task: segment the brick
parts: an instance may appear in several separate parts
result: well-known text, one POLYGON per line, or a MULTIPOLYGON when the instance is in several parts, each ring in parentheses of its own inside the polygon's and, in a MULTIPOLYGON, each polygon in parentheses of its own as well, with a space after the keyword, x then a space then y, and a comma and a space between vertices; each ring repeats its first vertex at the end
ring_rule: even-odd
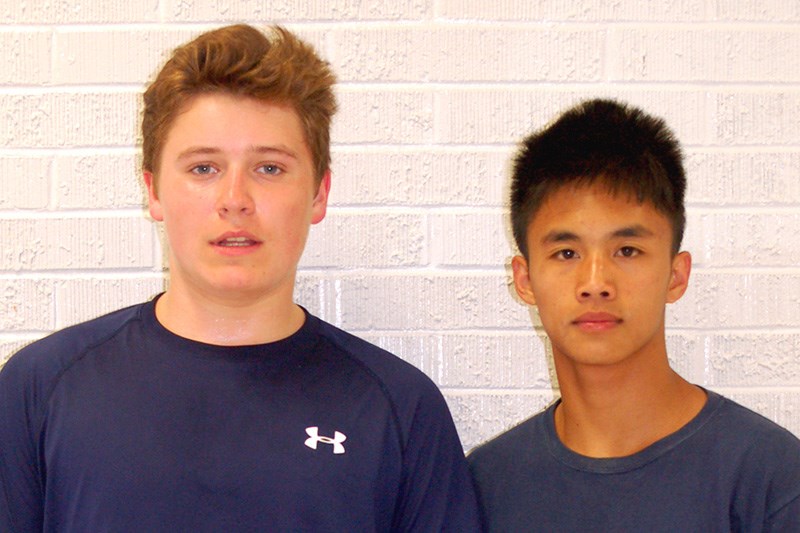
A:
POLYGON ((688 179, 687 201, 693 203, 724 205, 763 206, 776 206, 800 203, 800 181, 797 177, 800 173, 800 152, 755 152, 744 150, 737 150, 733 152, 712 152, 697 150, 687 150, 685 166, 688 179))
POLYGON ((144 274, 139 278, 105 279, 72 279, 59 282, 56 287, 55 295, 57 314, 57 328, 59 329, 103 315, 112 311, 152 299, 155 295, 164 290, 164 281, 160 275, 144 274))
POLYGON ((713 387, 738 387, 769 386, 773 387, 792 386, 800 386, 800 362, 796 356, 800 351, 800 334, 786 333, 767 332, 712 334, 708 336, 709 349, 706 375, 708 384, 713 387))
POLYGON ((0 94, 0 109, 4 110, 3 118, 0 122, 0 148, 57 148, 87 146, 131 146, 138 141, 139 116, 138 95, 133 93, 78 93, 15 94, 0 94))
POLYGON ((511 295, 513 291, 504 272, 490 274, 474 274, 466 272, 441 275, 343 275, 339 277, 339 298, 341 326, 349 331, 434 329, 447 330, 482 328, 500 329, 513 328, 531 329, 531 317, 527 308, 516 301, 511 295))
POLYGON ((389 333, 369 332, 360 334, 359 337, 390 352, 413 365, 422 371, 441 388, 443 380, 442 365, 442 340, 440 335, 433 335, 429 333, 389 333))
POLYGON ((332 36, 333 48, 332 57, 341 80, 370 81, 520 81, 599 81, 605 31, 592 28, 548 28, 476 26, 445 27, 425 25, 394 27, 378 27, 356 30, 349 28, 334 32, 332 36))
POLYGON ((179 30, 153 30, 147 29, 125 30, 81 30, 60 30, 55 34, 54 45, 55 50, 54 79, 57 84, 91 84, 95 83, 128 84, 141 84, 154 78, 159 68, 169 57, 173 49, 192 38, 199 31, 179 30))
POLYGON ((49 203, 49 182, 50 168, 52 163, 49 158, 43 157, 7 156, 0 155, 0 188, 3 192, 0 196, 0 209, 42 209, 47 207, 49 203))
POLYGON ((445 396, 457 427, 464 448, 468 450, 515 426, 546 408, 558 396, 551 388, 523 393, 509 392, 460 392, 456 393, 445 390, 445 396))
POLYGON ((498 20, 539 22, 544 21, 609 22, 632 21, 681 21, 696 22, 705 18, 706 12, 705 2, 698 0, 672 0, 658 3, 629 1, 623 2, 598 2, 591 0, 569 0, 557 2, 520 2, 516 0, 496 0, 492 2, 465 2, 461 0, 440 0, 437 9, 437 16, 454 19, 498 20))
POLYGON ((321 223, 311 227, 309 239, 301 261, 301 267, 328 267, 333 268, 419 266, 427 263, 427 232, 424 217, 414 214, 379 213, 369 212, 345 212, 330 210, 325 219, 321 223))
POLYGON ((687 293, 678 302, 667 307, 668 324, 674 327, 723 329, 757 327, 795 327, 800 321, 800 274, 791 271, 726 273, 720 272, 707 272, 698 270, 693 273, 687 293))
POLYGON ((747 90, 712 93, 710 115, 713 119, 716 132, 715 137, 720 144, 729 145, 795 145, 800 143, 800 91, 790 89, 772 88, 763 88, 757 91, 747 90))
POLYGON ((384 90, 356 89, 346 86, 340 86, 337 91, 341 111, 337 115, 332 126, 332 137, 338 144, 367 143, 415 144, 426 144, 432 142, 433 124, 433 92, 389 88, 384 90))
POLYGON ((35 279, 0 279, 0 331, 9 332, 34 332, 51 331, 55 324, 55 313, 53 301, 53 295, 54 289, 52 280, 43 278, 35 279))
POLYGON ((382 0, 367 2, 352 0, 332 0, 325 2, 307 2, 299 0, 292 0, 284 2, 263 2, 255 0, 214 0, 210 1, 188 0, 169 0, 165 6, 170 20, 193 22, 199 21, 230 22, 238 22, 242 20, 269 22, 330 21, 397 20, 415 20, 428 17, 430 13, 430 2, 419 0, 402 0, 394 1, 382 0))
POLYGON ((712 5, 716 19, 720 21, 763 22, 795 22, 800 21, 800 3, 782 0, 713 0, 712 5))
POLYGON ((67 209, 114 209, 133 208, 145 206, 147 202, 147 195, 140 171, 140 159, 138 154, 123 154, 112 153, 100 155, 72 156, 56 156, 54 168, 56 200, 57 207, 67 209))
POLYGON ((418 367, 436 382, 439 387, 466 388, 545 388, 550 386, 551 380, 548 365, 549 356, 546 351, 544 338, 538 338, 532 331, 523 333, 491 332, 433 334, 426 332, 400 333, 369 333, 360 335, 365 339, 386 349, 418 367))
POLYGON ((82 269, 110 269, 151 268, 154 264, 155 233, 152 224, 144 218, 138 216, 130 218, 79 218, 57 219, 0 219, 0 242, 6 243, 0 253, 0 270, 13 271, 82 269))
POLYGON ((624 29, 612 32, 609 70, 611 79, 624 81, 747 82, 800 82, 800 58, 796 52, 800 47, 800 31, 774 30, 663 29, 624 29))
POLYGON ((16 31, 12 32, 0 32, 0 49, 3 53, 0 57, 0 85, 39 85, 47 83, 51 80, 51 63, 50 58, 51 36, 50 32, 40 31, 16 31))
POLYGON ((144 0, 140 2, 131 2, 127 0, 78 0, 46 2, 27 0, 18 2, 4 2, 3 9, 0 13, 0 22, 11 24, 66 24, 89 23, 154 22, 159 21, 159 0, 144 0))
POLYGON ((402 205, 425 206, 443 205, 484 206, 499 206, 507 203, 505 185, 511 152, 507 149, 487 149, 472 147, 468 150, 429 150, 421 148, 391 150, 384 148, 370 150, 359 147, 348 148, 336 147, 333 154, 333 177, 330 201, 335 205, 378 205, 385 206, 402 205))
POLYGON ((784 427, 800 438, 800 388, 754 390, 739 389, 715 388, 714 390, 749 408, 784 427))
POLYGON ((708 109, 707 99, 703 92, 682 90, 630 90, 626 88, 604 89, 572 89, 541 87, 513 87, 504 89, 486 88, 444 89, 436 92, 436 133, 434 139, 436 143, 478 144, 515 144, 534 131, 538 131, 571 106, 590 98, 605 97, 618 99, 643 108, 649 113, 664 118, 683 144, 700 144, 707 142, 714 128, 707 119, 708 109))
POLYGON ((691 248, 695 265, 699 267, 792 267, 800 264, 800 244, 796 238, 800 231, 800 210, 791 208, 786 210, 777 211, 773 210, 768 213, 748 211, 732 212, 721 212, 704 210, 692 213, 687 224, 690 240, 693 244, 691 248))
POLYGON ((334 283, 318 272, 305 272, 300 270, 297 275, 294 292, 294 301, 305 308, 312 314, 337 326, 341 324, 341 319, 337 312, 338 291, 334 283))
POLYGON ((431 253, 433 265, 460 266, 482 266, 493 268, 510 265, 510 258, 517 253, 509 227, 508 213, 504 211, 480 212, 447 212, 430 214, 431 253))
POLYGON ((671 367, 679 374, 687 380, 693 383, 701 384, 705 382, 704 365, 704 339, 702 335, 676 331, 668 328, 666 332, 666 344, 669 362, 671 367))

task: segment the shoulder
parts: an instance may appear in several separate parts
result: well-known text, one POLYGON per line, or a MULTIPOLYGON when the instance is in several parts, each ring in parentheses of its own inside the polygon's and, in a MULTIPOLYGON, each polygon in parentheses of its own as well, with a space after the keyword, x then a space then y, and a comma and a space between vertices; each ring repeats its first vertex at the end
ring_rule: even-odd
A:
POLYGON ((6 384, 10 381, 33 381, 43 386, 43 381, 55 379, 92 348, 101 344, 119 332, 126 324, 139 319, 142 307, 148 304, 140 304, 112 312, 100 317, 59 330, 22 348, 9 359, 0 372, 0 383, 6 384))
POLYGON ((710 402, 717 398, 719 405, 711 421, 711 428, 719 440, 739 443, 738 448, 752 452, 771 455, 781 449, 790 454, 800 456, 800 440, 790 432, 762 415, 730 399, 709 391, 710 402))
POLYGON ((378 388, 391 407, 393 413, 406 440, 414 428, 426 426, 428 431, 436 431, 446 428, 454 428, 453 421, 443 395, 433 381, 419 369, 395 355, 379 347, 342 330, 315 317, 319 321, 318 332, 318 349, 335 356, 373 386, 378 388))
POLYGON ((545 442, 542 434, 545 430, 544 418, 550 413, 549 409, 533 416, 485 443, 473 449, 468 456, 468 461, 477 481, 486 476, 493 476, 493 473, 502 472, 507 472, 510 465, 519 465, 523 462, 527 462, 530 457, 536 454, 535 448, 545 442))
POLYGON ((720 460, 726 463, 719 468, 733 468, 742 493, 746 499, 755 501, 766 496, 770 513, 790 505, 800 506, 800 440, 789 431, 761 415, 725 397, 709 393, 711 398, 717 396, 720 403, 706 430, 706 440, 716 449, 720 460))

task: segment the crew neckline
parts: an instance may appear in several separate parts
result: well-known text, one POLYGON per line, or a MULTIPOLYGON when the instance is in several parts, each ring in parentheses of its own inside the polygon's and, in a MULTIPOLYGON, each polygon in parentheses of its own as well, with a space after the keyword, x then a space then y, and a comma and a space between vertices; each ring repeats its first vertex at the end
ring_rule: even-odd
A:
POLYGON ((266 343, 228 346, 212 344, 183 337, 167 329, 158 319, 155 310, 156 304, 162 293, 142 305, 140 316, 145 327, 149 330, 156 340, 165 344, 175 351, 202 357, 216 357, 235 358, 264 357, 282 355, 293 353, 308 353, 316 343, 319 329, 319 319, 308 312, 303 306, 299 306, 303 311, 305 318, 303 323, 297 331, 282 339, 266 343))
POLYGON ((628 456, 615 458, 595 458, 586 456, 573 451, 563 444, 556 433, 554 418, 554 413, 561 400, 556 401, 545 412, 543 417, 547 445, 550 452, 556 459, 570 468, 591 473, 608 474, 616 474, 630 471, 640 468, 666 454, 697 433, 717 412, 724 402, 723 397, 709 390, 703 389, 707 396, 707 401, 698 414, 686 424, 675 432, 657 441, 640 451, 628 456))

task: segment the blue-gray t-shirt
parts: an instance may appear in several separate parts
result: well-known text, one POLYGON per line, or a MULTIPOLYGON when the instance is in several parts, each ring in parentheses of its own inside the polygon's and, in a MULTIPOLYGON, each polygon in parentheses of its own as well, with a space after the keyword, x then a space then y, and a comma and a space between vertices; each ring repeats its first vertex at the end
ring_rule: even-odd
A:
POLYGON ((707 391, 708 401, 699 414, 683 428, 635 454, 627 457, 602 459, 585 457, 566 448, 556 435, 553 416, 557 404, 474 450, 468 457, 475 482, 486 528, 491 532, 557 531, 674 532, 758 532, 765 531, 800 532, 800 441, 789 432, 763 417, 711 391, 707 391))

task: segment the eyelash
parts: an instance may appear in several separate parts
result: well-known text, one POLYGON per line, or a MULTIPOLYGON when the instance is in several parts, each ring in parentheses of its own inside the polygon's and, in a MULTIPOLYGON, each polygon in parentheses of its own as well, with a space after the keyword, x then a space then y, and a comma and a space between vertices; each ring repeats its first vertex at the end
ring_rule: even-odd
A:
MULTIPOLYGON (((632 246, 623 246, 613 255, 625 258, 630 258, 635 257, 641 254, 642 251, 632 246)), ((565 261, 573 259, 578 256, 577 251, 570 249, 563 249, 554 253, 554 258, 565 261)))
MULTIPOLYGON (((199 164, 194 166, 190 170, 190 172, 196 175, 204 176, 217 173, 218 171, 212 164, 199 164)), ((279 166, 275 164, 264 164, 257 167, 256 168, 259 173, 270 175, 279 175, 285 171, 279 166), (262 168, 266 171, 261 172, 262 168)))
POLYGON ((211 174, 216 173, 217 170, 210 164, 198 164, 191 168, 190 171, 191 173, 202 176, 211 174), (207 171, 201 171, 198 169, 207 169, 207 171))

